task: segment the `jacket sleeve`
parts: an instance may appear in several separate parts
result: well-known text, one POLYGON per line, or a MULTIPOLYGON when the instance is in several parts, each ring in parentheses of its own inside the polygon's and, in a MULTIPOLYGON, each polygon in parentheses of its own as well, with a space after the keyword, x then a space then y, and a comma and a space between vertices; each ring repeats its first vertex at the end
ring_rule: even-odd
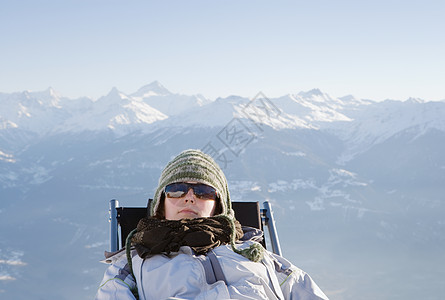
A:
POLYGON ((136 289, 136 284, 134 279, 130 272, 130 269, 126 260, 126 255, 120 255, 120 256, 112 260, 111 264, 105 272, 104 277, 100 285, 95 298, 97 300, 110 300, 114 299, 118 300, 134 300, 136 299, 132 291, 136 289))
POLYGON ((270 252, 271 257, 274 262, 275 268, 275 272, 285 299, 312 300, 328 300, 328 298, 309 275, 283 258, 270 252))

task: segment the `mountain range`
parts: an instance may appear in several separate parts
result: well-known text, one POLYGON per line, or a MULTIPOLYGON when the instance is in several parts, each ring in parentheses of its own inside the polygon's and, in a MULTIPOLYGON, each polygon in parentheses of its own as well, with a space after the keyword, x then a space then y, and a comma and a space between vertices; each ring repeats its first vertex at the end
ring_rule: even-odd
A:
POLYGON ((143 206, 153 194, 162 168, 175 155, 186 148, 198 148, 213 156, 227 174, 232 200, 270 201, 273 205, 284 256, 310 274, 331 299, 439 299, 445 292, 442 281, 444 277, 445 213, 445 101, 434 102, 418 99, 375 101, 348 96, 335 98, 317 89, 271 98, 260 92, 250 98, 235 96, 210 100, 201 95, 183 95, 172 93, 158 82, 153 82, 132 93, 124 93, 115 88, 99 99, 64 97, 51 88, 41 92, 0 93, 0 227, 0 297, 10 299, 80 299, 93 297, 106 266, 99 262, 108 246, 108 201, 115 198, 127 206, 143 206))

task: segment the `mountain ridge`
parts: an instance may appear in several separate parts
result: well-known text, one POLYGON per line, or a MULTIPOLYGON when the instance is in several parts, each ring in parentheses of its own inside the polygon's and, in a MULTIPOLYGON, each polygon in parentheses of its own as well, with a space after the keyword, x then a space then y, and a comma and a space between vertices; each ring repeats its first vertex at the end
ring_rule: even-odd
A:
POLYGON ((230 122, 232 118, 245 119, 272 127, 278 130, 288 128, 309 128, 327 131, 346 141, 351 149, 356 149, 347 155, 354 156, 354 152, 360 152, 363 144, 368 147, 410 127, 414 124, 424 131, 433 128, 444 131, 445 123, 441 118, 445 111, 445 103, 428 101, 416 98, 410 98, 405 101, 389 100, 378 102, 370 100, 358 99, 351 95, 338 98, 333 98, 319 89, 285 95, 281 97, 270 99, 263 95, 256 100, 238 96, 232 96, 211 101, 201 96, 190 96, 171 93, 157 80, 129 94, 124 93, 113 87, 108 94, 94 101, 86 97, 71 99, 63 97, 52 88, 39 92, 0 93, 0 132, 13 128, 32 132, 38 135, 49 135, 60 132, 101 131, 111 130, 118 135, 124 135, 136 130, 150 131, 165 126, 195 127, 222 126, 230 122), (264 103, 269 103, 269 108, 277 109, 276 118, 264 118, 270 113, 264 103))

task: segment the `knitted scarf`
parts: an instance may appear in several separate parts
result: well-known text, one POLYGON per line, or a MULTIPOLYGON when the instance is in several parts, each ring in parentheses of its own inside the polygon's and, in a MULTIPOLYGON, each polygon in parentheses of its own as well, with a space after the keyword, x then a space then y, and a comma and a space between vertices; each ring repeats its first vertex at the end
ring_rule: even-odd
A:
POLYGON ((163 253, 168 255, 172 252, 177 252, 181 246, 190 246, 196 254, 201 255, 205 254, 212 249, 224 244, 232 244, 232 233, 234 240, 239 240, 244 235, 240 224, 236 219, 232 226, 232 220, 225 216, 220 215, 215 217, 174 220, 168 220, 152 218, 144 218, 140 220, 137 226, 137 231, 133 236, 131 240, 138 254, 142 259, 148 256, 163 253))

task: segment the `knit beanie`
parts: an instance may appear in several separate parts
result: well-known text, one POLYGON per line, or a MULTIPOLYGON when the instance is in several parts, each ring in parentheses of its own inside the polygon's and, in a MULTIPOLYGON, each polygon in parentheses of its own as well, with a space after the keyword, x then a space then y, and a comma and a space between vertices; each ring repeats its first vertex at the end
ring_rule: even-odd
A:
POLYGON ((168 163, 161 174, 156 192, 150 208, 151 215, 155 215, 158 209, 161 197, 165 187, 170 184, 180 182, 188 182, 186 181, 202 183, 211 186, 216 189, 218 197, 221 202, 222 211, 221 214, 227 216, 231 219, 234 219, 234 211, 232 210, 230 197, 226 178, 223 172, 217 163, 208 155, 199 150, 188 149, 182 152, 168 163))

